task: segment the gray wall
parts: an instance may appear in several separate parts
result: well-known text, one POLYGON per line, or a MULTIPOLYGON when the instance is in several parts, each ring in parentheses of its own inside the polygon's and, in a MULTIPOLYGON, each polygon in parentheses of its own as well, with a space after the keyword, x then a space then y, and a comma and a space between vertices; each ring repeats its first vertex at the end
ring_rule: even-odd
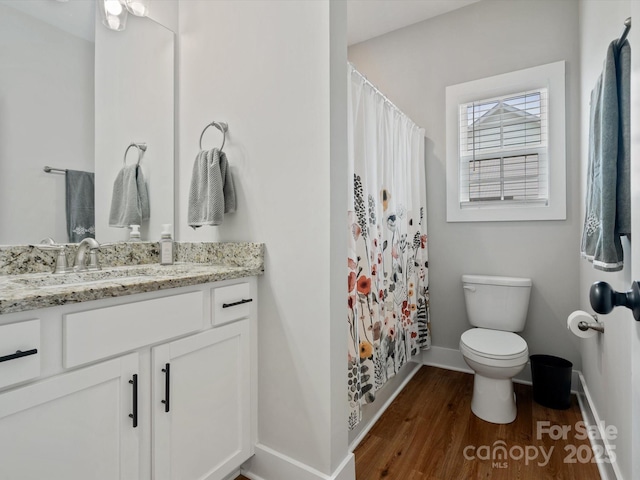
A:
POLYGON ((349 50, 349 60, 416 122, 426 129, 426 156, 431 303, 434 346, 457 349, 461 333, 469 327, 462 295, 461 274, 470 273, 531 277, 533 285, 527 324, 523 334, 531 352, 558 355, 571 360, 577 369, 581 367, 577 339, 566 330, 566 318, 578 305, 579 235, 581 222, 578 181, 579 149, 579 4, 577 0, 562 1, 552 0, 498 1, 484 0, 464 8, 353 46, 349 50), (565 59, 567 67, 567 221, 446 223, 445 199, 445 86, 544 64, 565 59))

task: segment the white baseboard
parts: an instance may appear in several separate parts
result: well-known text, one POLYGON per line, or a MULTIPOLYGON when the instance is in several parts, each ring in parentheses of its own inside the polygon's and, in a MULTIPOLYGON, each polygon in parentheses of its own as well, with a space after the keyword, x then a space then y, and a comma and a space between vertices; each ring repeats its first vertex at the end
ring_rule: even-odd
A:
MULTIPOLYGON (((589 391, 586 381, 583 375, 579 371, 579 377, 581 385, 581 391, 577 395, 582 414, 583 420, 589 429, 596 427, 600 438, 589 438, 594 451, 602 451, 602 447, 608 456, 610 452, 615 451, 615 447, 612 449, 607 437, 602 429, 604 424, 601 420, 589 391)), ((602 462, 597 462, 598 469, 602 480, 614 480, 623 478, 616 460, 610 463, 602 462)))
POLYGON ((456 371, 473 374, 473 370, 466 364, 460 351, 456 349, 445 348, 445 347, 432 346, 430 349, 422 352, 422 363, 425 365, 433 366, 456 371))
MULTIPOLYGON (((432 346, 429 350, 422 351, 422 363, 425 365, 433 366, 456 371, 473 374, 474 372, 465 362, 461 352, 459 350, 442 347, 432 346)), ((516 383, 532 385, 530 363, 512 380, 516 383)), ((581 391, 580 372, 576 370, 572 370, 572 384, 571 391, 577 394, 581 391)))
POLYGON ((255 445, 255 455, 247 462, 242 466, 242 474, 252 480, 355 480, 355 457, 350 451, 338 468, 331 475, 327 475, 303 463, 274 450, 262 444, 255 445))

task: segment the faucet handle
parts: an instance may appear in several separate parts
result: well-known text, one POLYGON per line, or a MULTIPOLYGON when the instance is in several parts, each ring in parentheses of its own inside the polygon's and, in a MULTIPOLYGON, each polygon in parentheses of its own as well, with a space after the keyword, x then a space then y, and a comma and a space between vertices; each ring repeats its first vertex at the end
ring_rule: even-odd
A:
POLYGON ((94 271, 102 269, 98 259, 98 251, 104 248, 113 247, 119 244, 116 242, 107 242, 101 243, 98 247, 89 249, 89 257, 87 266, 87 270, 92 270, 94 271))
POLYGON ((34 245, 33 246, 41 250, 46 251, 52 251, 57 252, 57 257, 54 265, 53 274, 64 273, 70 271, 65 251, 65 246, 60 244, 56 244, 54 240, 50 237, 45 238, 47 239, 42 240, 40 244, 34 245))
POLYGON ((36 247, 42 250, 58 250, 61 248, 65 248, 61 245, 56 243, 51 237, 48 237, 44 239, 38 244, 32 245, 30 246, 36 247))
POLYGON ((64 246, 60 246, 57 257, 53 273, 65 273, 70 271, 70 267, 69 267, 67 258, 64 246))

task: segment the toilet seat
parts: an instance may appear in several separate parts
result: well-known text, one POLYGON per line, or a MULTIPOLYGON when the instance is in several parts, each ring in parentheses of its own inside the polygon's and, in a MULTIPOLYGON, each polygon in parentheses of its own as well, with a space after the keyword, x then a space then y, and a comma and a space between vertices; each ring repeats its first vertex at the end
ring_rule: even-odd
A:
POLYGON ((464 332, 460 339, 460 350, 465 357, 482 364, 507 367, 525 364, 528 357, 528 348, 524 339, 516 334, 511 332, 478 328, 474 328, 464 332))

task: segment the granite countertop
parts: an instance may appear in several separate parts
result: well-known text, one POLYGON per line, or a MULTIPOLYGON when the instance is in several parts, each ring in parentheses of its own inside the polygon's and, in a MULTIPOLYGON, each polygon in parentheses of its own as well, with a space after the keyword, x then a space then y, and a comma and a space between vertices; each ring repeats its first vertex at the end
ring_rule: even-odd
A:
MULTIPOLYGON (((174 288, 258 275, 264 273, 264 245, 251 243, 223 243, 219 244, 182 244, 176 250, 177 262, 172 265, 160 265, 156 263, 143 263, 135 265, 118 265, 111 267, 103 266, 103 270, 77 273, 53 274, 49 272, 21 273, 0 275, 0 314, 5 314, 101 299, 174 288)), ((149 256, 142 255, 142 261, 154 260, 153 255, 149 256)), ((117 264, 114 259, 104 258, 101 264, 108 265, 104 260, 111 260, 117 264)), ((142 245, 132 247, 138 250, 146 248, 142 245)), ((4 246, 0 247, 0 260, 2 256, 4 246)), ((10 258, 16 253, 13 249, 10 258)))

